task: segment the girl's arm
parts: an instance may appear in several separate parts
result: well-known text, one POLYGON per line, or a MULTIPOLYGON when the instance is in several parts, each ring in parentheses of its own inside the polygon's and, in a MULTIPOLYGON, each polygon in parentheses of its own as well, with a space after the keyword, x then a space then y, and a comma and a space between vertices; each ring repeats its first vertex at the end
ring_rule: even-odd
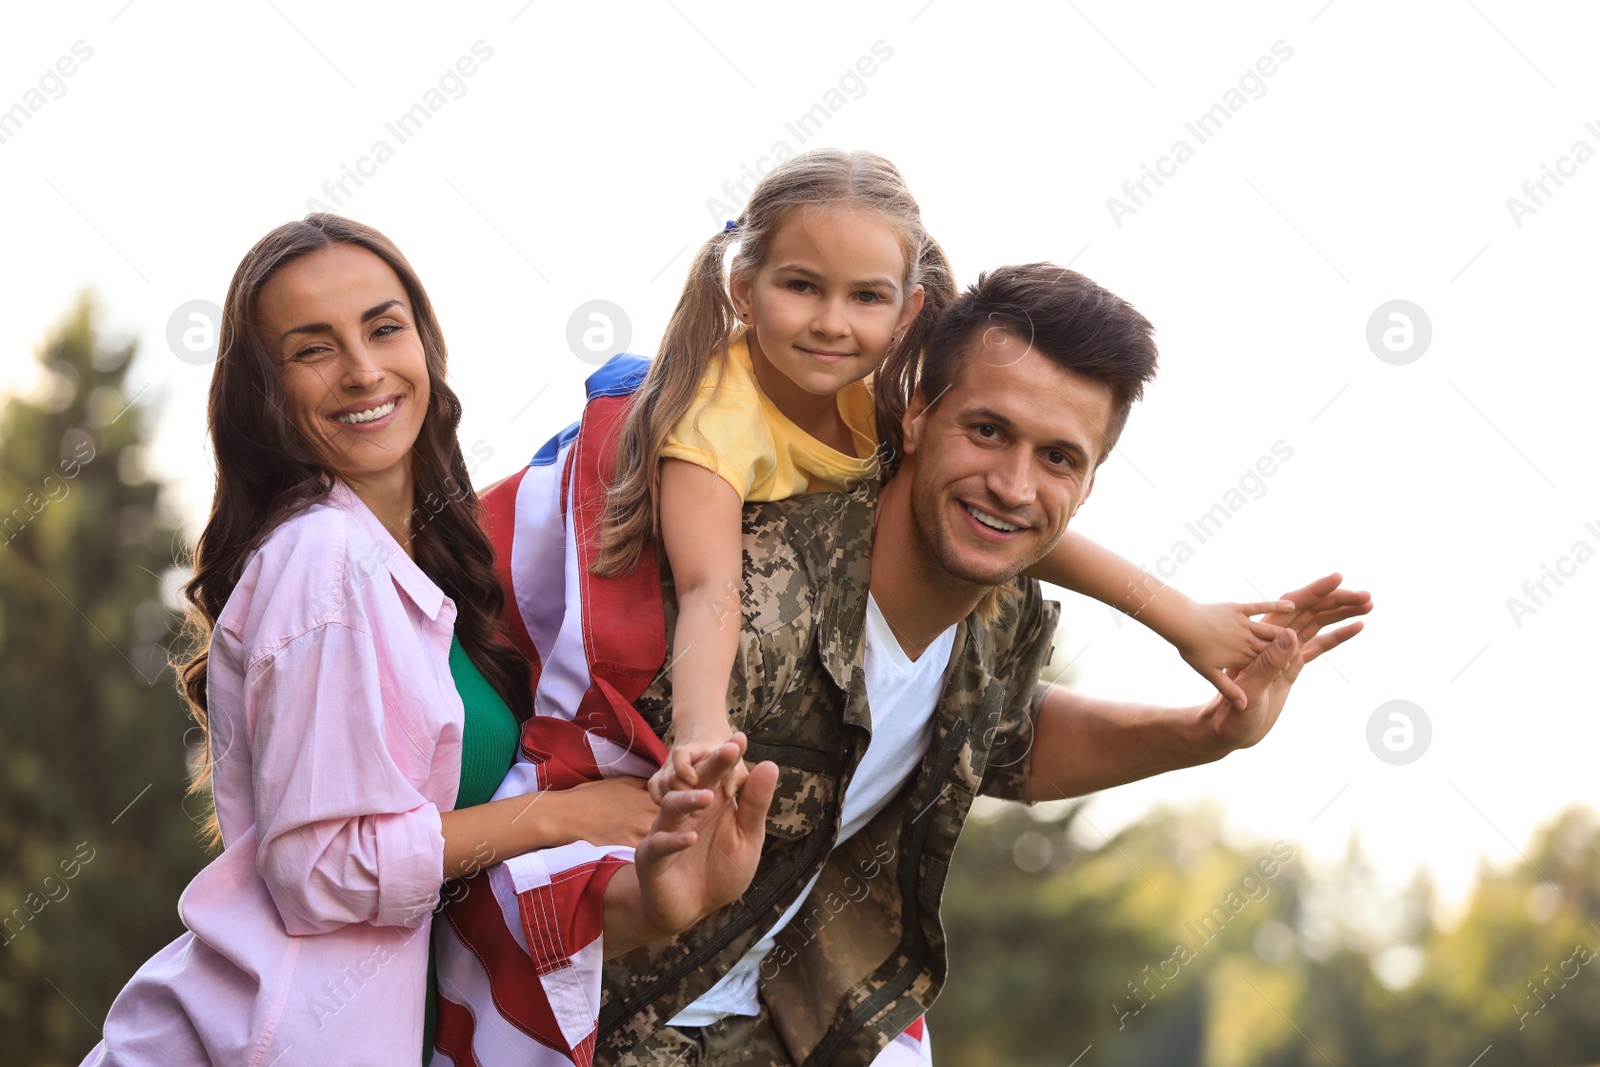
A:
POLYGON ((1277 634, 1279 628, 1251 618, 1267 612, 1293 612, 1293 605, 1285 601, 1236 604, 1197 604, 1187 596, 1087 538, 1068 530, 1053 550, 1026 572, 1029 576, 1096 599, 1135 618, 1178 649, 1182 657, 1226 697, 1243 707, 1244 691, 1224 672, 1247 665, 1277 634))
MULTIPOLYGON (((651 791, 657 798, 672 789, 691 789, 698 783, 692 764, 728 740, 732 732, 728 716, 728 687, 737 651, 742 617, 740 593, 742 573, 742 499, 734 487, 713 471, 687 461, 669 458, 662 460, 660 495, 662 542, 672 572, 678 608, 672 645, 671 678, 673 745, 666 764, 651 781, 651 791)), ((742 765, 724 779, 727 790, 736 790, 744 780, 742 765)))
POLYGON ((1181 625, 1185 608, 1193 603, 1179 591, 1167 587, 1152 575, 1089 539, 1069 529, 1050 553, 1026 572, 1029 576, 1092 598, 1134 617, 1168 640, 1181 625))

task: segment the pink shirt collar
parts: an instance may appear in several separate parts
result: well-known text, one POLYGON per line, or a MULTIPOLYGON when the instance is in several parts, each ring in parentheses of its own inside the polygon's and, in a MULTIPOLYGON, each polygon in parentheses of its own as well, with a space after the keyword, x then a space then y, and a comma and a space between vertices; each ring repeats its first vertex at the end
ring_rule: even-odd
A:
POLYGON ((388 550, 374 564, 381 562, 386 567, 398 586, 432 622, 437 620, 446 598, 444 592, 409 556, 367 506, 344 481, 334 476, 331 490, 325 503, 348 513, 368 531, 375 544, 388 550))

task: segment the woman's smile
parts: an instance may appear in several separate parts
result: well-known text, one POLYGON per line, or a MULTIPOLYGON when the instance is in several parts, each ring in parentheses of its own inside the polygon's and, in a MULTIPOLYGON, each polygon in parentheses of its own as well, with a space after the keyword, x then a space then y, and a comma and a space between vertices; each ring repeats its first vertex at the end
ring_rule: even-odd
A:
POLYGON ((405 400, 404 394, 396 394, 375 402, 364 402, 350 405, 329 417, 351 431, 361 433, 370 433, 385 429, 396 421, 393 417, 405 400))

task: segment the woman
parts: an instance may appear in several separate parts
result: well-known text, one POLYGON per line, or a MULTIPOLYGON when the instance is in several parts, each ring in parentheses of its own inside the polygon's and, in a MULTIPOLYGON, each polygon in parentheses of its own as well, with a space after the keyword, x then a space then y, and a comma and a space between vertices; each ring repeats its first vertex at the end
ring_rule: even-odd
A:
MULTIPOLYGON (((691 921, 744 888, 702 860, 709 846, 730 846, 723 820, 696 836, 697 818, 724 808, 709 790, 678 794, 658 812, 636 780, 612 779, 531 805, 526 797, 485 804, 514 756, 519 722, 531 713, 528 664, 496 632, 502 598, 456 432, 461 406, 445 382, 446 348, 426 294, 404 256, 377 231, 335 216, 316 214, 268 233, 241 262, 228 291, 207 416, 218 469, 212 512, 196 548, 191 620, 205 646, 182 667, 182 688, 208 738, 197 787, 210 778, 214 800, 213 836, 224 848, 185 890, 179 908, 189 931, 142 966, 111 1007, 102 1041, 86 1064, 414 1064, 423 1053, 430 921, 444 882, 506 857, 578 839, 639 845, 637 874, 624 849, 596 876, 606 887, 608 948, 620 949, 691 921)), ((734 854, 760 846, 755 803, 734 822, 734 854)), ((718 776, 742 754, 742 743, 719 752, 718 776)))

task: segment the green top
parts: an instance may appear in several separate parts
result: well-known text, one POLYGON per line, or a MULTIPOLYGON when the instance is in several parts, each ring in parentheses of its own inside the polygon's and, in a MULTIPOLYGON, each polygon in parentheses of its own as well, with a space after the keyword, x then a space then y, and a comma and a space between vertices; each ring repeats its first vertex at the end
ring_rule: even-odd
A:
POLYGON ((460 780, 455 805, 457 809, 486 803, 501 784, 515 757, 520 734, 520 725, 509 706, 470 660, 458 639, 453 638, 449 658, 452 677, 464 706, 465 715, 463 727, 460 780))
MULTIPOLYGON (((458 809, 486 803, 499 787, 515 757, 521 728, 512 710, 467 656, 458 639, 453 638, 449 656, 451 675, 464 706, 460 779, 454 808, 458 809)), ((431 1062, 434 1037, 437 1023, 435 961, 430 944, 428 985, 426 990, 423 1064, 431 1062)))

